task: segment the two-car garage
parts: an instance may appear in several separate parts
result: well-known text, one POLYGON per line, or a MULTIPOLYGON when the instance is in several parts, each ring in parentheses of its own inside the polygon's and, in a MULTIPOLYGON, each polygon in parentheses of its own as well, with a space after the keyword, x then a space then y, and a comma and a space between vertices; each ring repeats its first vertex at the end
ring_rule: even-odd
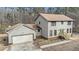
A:
POLYGON ((33 41, 33 35, 31 34, 27 34, 29 35, 24 35, 14 36, 12 37, 13 43, 14 44, 27 42, 33 41))
POLYGON ((12 28, 7 31, 8 37, 8 43, 11 44, 15 44, 29 42, 33 42, 34 39, 36 39, 36 34, 34 28, 33 26, 32 28, 33 24, 25 24, 27 25, 21 24, 17 24, 17 25, 12 26, 14 27, 10 27, 12 28))

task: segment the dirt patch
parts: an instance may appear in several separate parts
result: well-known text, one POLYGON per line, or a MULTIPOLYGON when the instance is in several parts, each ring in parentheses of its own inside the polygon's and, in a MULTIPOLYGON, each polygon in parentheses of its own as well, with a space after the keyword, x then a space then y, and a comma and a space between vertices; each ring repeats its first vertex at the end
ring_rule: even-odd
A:
POLYGON ((41 49, 44 51, 79 51, 79 40, 71 40, 73 41, 63 44, 62 44, 55 46, 48 47, 41 49))
POLYGON ((35 40, 34 43, 38 46, 40 46, 50 44, 62 41, 65 41, 57 38, 52 38, 48 39, 44 38, 39 38, 35 40))
POLYGON ((7 34, 0 34, 0 38, 5 37, 7 37, 7 34))
POLYGON ((73 33, 72 37, 69 38, 72 40, 79 40, 79 33, 73 33))
POLYGON ((5 46, 2 44, 0 44, 0 51, 2 51, 6 48, 8 47, 6 46, 5 46))
POLYGON ((0 51, 4 50, 4 49, 8 47, 4 45, 4 40, 3 40, 6 36, 6 34, 0 34, 0 51))

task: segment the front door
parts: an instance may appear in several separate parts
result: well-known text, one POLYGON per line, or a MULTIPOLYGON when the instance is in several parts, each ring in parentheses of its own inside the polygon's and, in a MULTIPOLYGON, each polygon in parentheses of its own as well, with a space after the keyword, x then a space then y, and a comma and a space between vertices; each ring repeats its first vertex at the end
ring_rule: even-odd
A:
POLYGON ((41 29, 39 27, 37 30, 37 36, 40 36, 41 34, 41 29))

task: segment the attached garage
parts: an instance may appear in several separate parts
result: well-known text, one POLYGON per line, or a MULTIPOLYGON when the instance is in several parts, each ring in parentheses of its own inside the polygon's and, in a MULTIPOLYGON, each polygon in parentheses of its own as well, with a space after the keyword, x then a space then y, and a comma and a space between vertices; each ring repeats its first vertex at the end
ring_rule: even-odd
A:
POLYGON ((22 43, 29 42, 33 42, 34 39, 36 39, 36 35, 34 27, 34 24, 18 24, 13 26, 12 25, 11 29, 7 29, 8 39, 8 43, 11 44, 9 43, 14 44, 22 43))

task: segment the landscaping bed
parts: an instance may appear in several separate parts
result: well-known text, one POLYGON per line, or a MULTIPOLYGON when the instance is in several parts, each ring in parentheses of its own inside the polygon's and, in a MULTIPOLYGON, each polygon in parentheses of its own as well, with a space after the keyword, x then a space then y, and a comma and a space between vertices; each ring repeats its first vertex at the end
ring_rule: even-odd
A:
POLYGON ((64 38, 63 40, 56 38, 44 39, 46 38, 39 38, 35 40, 34 43, 39 46, 50 44, 58 42, 64 41, 64 38))

